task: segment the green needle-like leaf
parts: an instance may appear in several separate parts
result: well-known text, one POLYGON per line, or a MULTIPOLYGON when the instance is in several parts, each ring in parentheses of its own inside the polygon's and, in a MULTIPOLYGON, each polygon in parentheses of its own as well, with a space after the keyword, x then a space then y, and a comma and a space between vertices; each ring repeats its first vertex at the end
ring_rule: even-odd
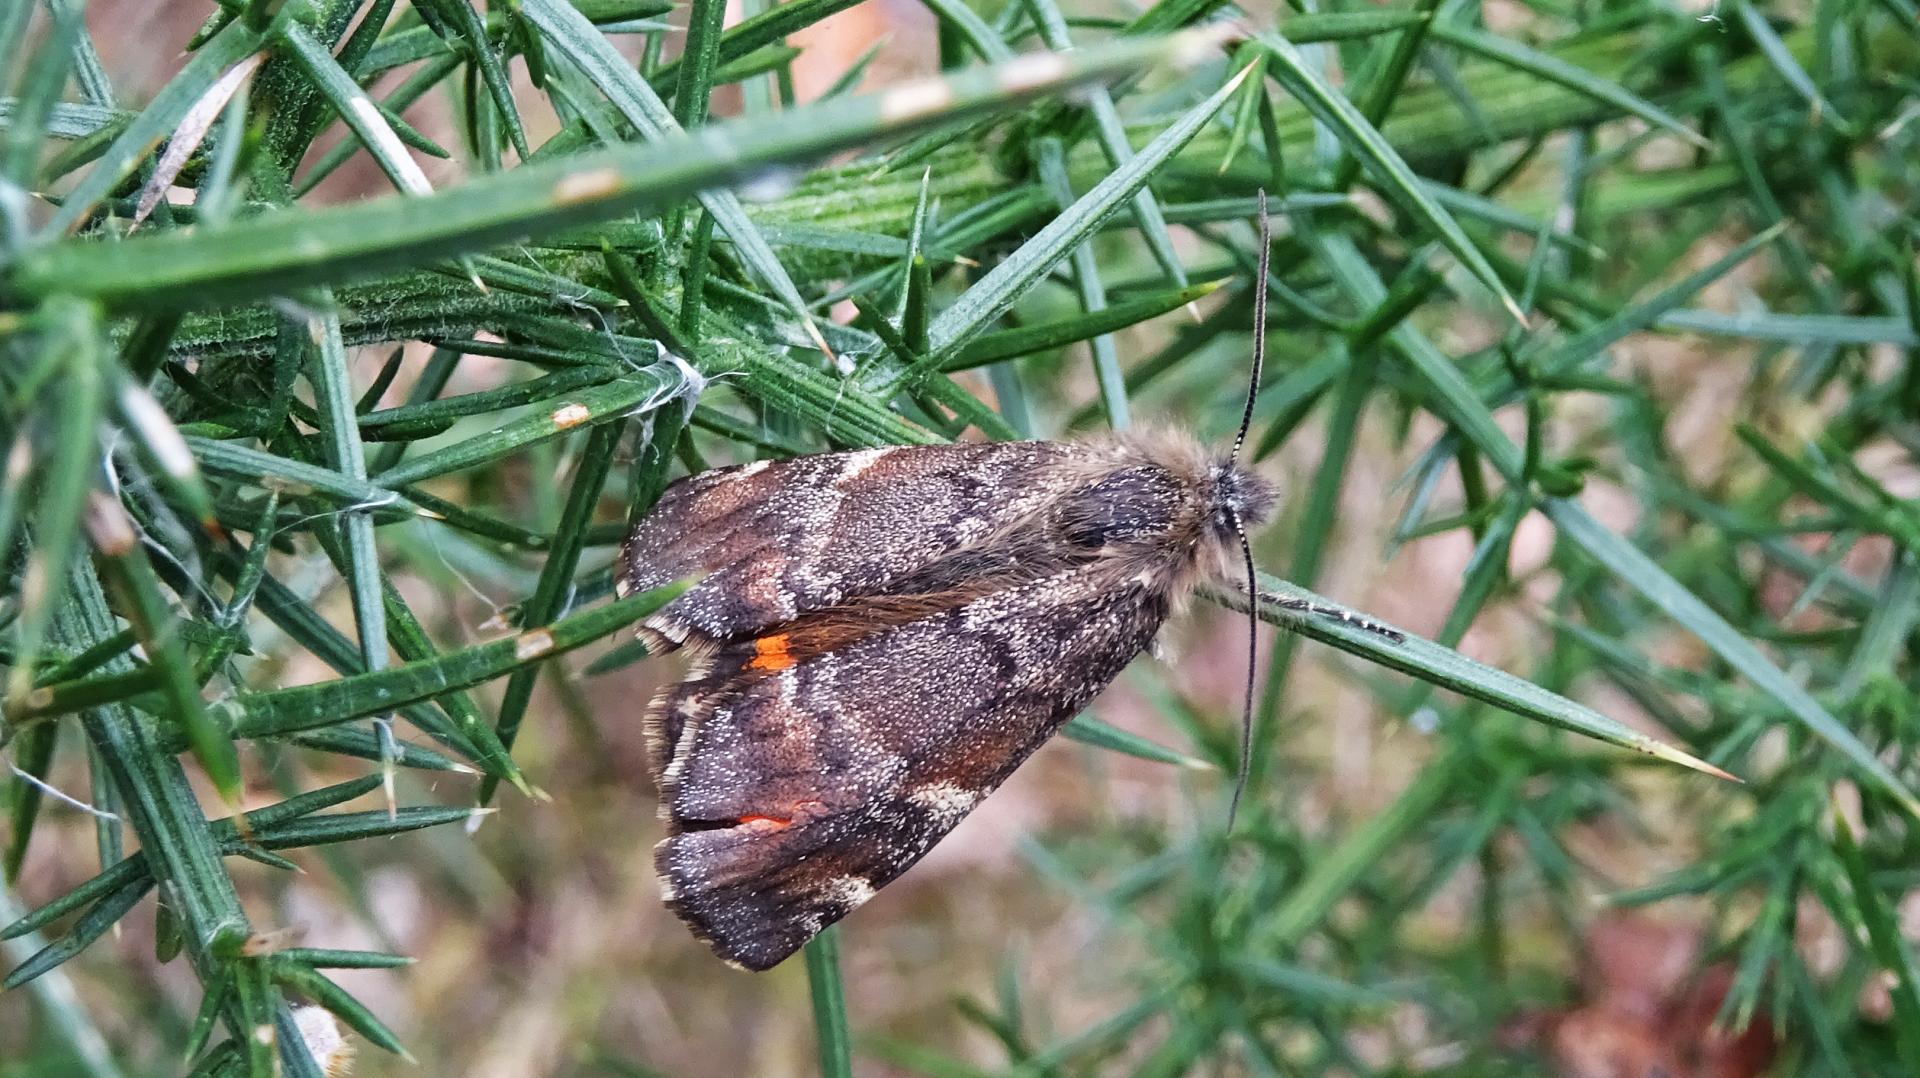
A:
MULTIPOLYGON (((1287 582, 1262 574, 1259 613, 1262 620, 1340 649, 1372 663, 1403 672, 1518 715, 1723 778, 1734 779, 1728 773, 1582 705, 1515 676, 1418 637, 1404 634, 1396 641, 1379 630, 1373 620, 1356 612, 1347 617, 1293 611, 1283 603, 1305 603, 1322 610, 1341 611, 1345 608, 1287 582)), ((1211 597, 1231 609, 1246 611, 1245 596, 1222 590, 1211 597)))
POLYGON ((291 51, 302 63, 318 88, 326 95, 336 111, 401 193, 412 195, 432 194, 432 185, 409 155, 399 136, 380 110, 305 27, 296 22, 288 25, 283 36, 291 51))
POLYGON ((1489 263, 1448 212, 1428 194, 1423 182, 1357 108, 1313 70, 1291 43, 1271 32, 1256 36, 1274 59, 1271 72, 1279 83, 1340 138, 1344 146, 1375 173, 1383 193, 1428 228, 1501 303, 1516 322, 1524 324, 1525 317, 1489 263))
POLYGON ((1637 116, 1703 149, 1712 149, 1712 144, 1665 110, 1626 91, 1618 83, 1598 76, 1565 61, 1508 39, 1440 20, 1433 23, 1429 31, 1432 37, 1590 96, 1637 116))
POLYGON ((686 588, 681 584, 628 597, 600 608, 503 639, 416 662, 318 684, 227 698, 213 708, 238 738, 280 736, 346 720, 381 713, 471 687, 597 640, 658 609, 686 588))
MULTIPOLYGON (((17 260, 4 280, 26 296, 70 288, 116 307, 147 309, 228 302, 410 265, 664 205, 694 192, 713 189, 774 165, 817 158, 842 147, 1015 103, 1036 95, 1190 56, 1205 43, 1193 37, 1088 50, 1066 57, 1018 61, 1005 73, 992 69, 854 98, 843 98, 772 117, 739 120, 648 143, 513 169, 426 198, 391 198, 291 215, 266 215, 206 233, 175 231, 112 244, 63 244, 37 249, 17 260)), ((1134 185, 1145 181, 1149 167, 1130 172, 1134 185)), ((1185 127, 1182 142, 1199 128, 1197 122, 1185 127)))
POLYGON ((851 1078, 851 1040, 848 1025, 847 1006, 839 959, 839 929, 835 926, 829 926, 807 943, 803 951, 813 1003, 814 1025, 822 1078, 851 1078))
POLYGON ((1128 164, 1115 170, 963 294, 937 318, 928 331, 932 348, 928 363, 941 367, 959 353, 966 343, 1035 285, 1115 212, 1173 155, 1197 134, 1232 95, 1244 71, 1159 134, 1128 164))
POLYGON ((1068 721, 1059 731, 1060 736, 1094 747, 1116 752, 1142 759, 1201 770, 1218 770, 1211 763, 1166 747, 1148 739, 1083 714, 1068 721))
MULTIPOLYGON (((173 131, 190 109, 229 67, 262 48, 272 32, 250 29, 244 20, 234 20, 199 48, 186 65, 115 139, 50 219, 42 235, 50 238, 68 232, 140 164, 158 142, 173 131)), ((291 12, 283 10, 277 19, 281 27, 290 22, 291 12)))

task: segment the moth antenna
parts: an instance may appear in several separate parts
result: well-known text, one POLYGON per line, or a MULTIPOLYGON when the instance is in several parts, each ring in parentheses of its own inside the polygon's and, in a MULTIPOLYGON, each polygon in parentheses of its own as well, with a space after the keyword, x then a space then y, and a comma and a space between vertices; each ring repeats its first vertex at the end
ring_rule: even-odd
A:
MULTIPOLYGON (((1258 654, 1258 587, 1256 569, 1247 535, 1238 512, 1229 506, 1229 516, 1241 548, 1247 574, 1249 625, 1248 663, 1238 773, 1230 807, 1227 828, 1230 833, 1237 816, 1237 810, 1249 782, 1258 654)), ((1230 466, 1236 464, 1249 431, 1263 368, 1266 332, 1267 284, 1270 264, 1271 230, 1264 189, 1258 191, 1258 222, 1259 244, 1253 315, 1252 368, 1243 416, 1229 459, 1230 466)))
POLYGON ((1250 616, 1247 676, 1246 680, 1240 753, 1237 779, 1230 805, 1227 829, 1231 833, 1239 805, 1249 782, 1252 741, 1252 727, 1255 703, 1255 686, 1258 657, 1258 589, 1255 564, 1251 552, 1250 543, 1238 514, 1229 506, 1229 514, 1233 528, 1239 540, 1247 574, 1248 594, 1250 616))
POLYGON ((1249 432, 1263 370, 1266 341, 1267 284, 1270 266, 1271 226, 1264 189, 1258 191, 1258 219, 1259 249, 1257 259, 1257 277, 1254 287, 1253 332, 1250 380, 1243 416, 1229 458, 1229 464, 1236 464, 1249 432))

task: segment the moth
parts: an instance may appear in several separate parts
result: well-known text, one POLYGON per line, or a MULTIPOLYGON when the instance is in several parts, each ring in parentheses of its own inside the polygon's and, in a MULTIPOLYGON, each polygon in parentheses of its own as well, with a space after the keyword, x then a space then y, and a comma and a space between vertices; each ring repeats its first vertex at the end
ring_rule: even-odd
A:
MULTIPOLYGON (((1116 677, 1203 580, 1226 575, 1239 555, 1251 577, 1244 529, 1268 519, 1277 498, 1274 486, 1180 433, 1160 432, 1074 440, 888 447, 759 462, 700 473, 673 484, 624 542, 616 590, 624 596, 699 574, 701 581, 646 620, 639 631, 652 653, 686 648, 692 668, 649 708, 644 732, 669 834, 654 851, 666 904, 725 961, 754 971, 770 968, 902 874, 1116 677)), ((1264 296, 1257 293, 1255 327, 1264 326, 1264 296)))

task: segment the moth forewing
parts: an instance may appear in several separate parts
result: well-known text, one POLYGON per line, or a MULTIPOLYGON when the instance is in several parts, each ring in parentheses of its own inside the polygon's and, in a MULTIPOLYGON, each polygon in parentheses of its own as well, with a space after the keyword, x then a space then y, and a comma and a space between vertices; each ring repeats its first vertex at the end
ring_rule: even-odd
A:
MULTIPOLYGON (((778 963, 904 872, 1151 643, 1170 611, 1183 607, 1198 582, 1230 574, 1237 549, 1252 587, 1247 528, 1268 518, 1276 490, 1238 465, 1261 376, 1271 232, 1261 194, 1252 376, 1235 448, 1223 462, 1182 433, 1127 434, 1069 442, 1020 442, 885 448, 758 463, 691 476, 669 488, 623 546, 619 586, 629 593, 704 571, 704 579, 646 621, 648 646, 686 646, 697 656, 687 676, 662 694, 647 715, 650 758, 670 833, 655 849, 666 904, 725 960, 756 971, 778 963)), ((1244 784, 1253 690, 1251 651, 1241 777, 1244 784)))
POLYGON ((1272 508, 1273 488, 1174 432, 1079 440, 912 447, 819 455, 700 474, 671 487, 623 548, 621 582, 630 591, 701 571, 707 577, 647 621, 644 633, 695 652, 694 667, 648 711, 651 759, 670 833, 655 852, 668 905, 725 959, 754 970, 772 966, 904 872, 1141 652, 1197 583, 1231 568, 1237 523, 1258 523, 1272 508))

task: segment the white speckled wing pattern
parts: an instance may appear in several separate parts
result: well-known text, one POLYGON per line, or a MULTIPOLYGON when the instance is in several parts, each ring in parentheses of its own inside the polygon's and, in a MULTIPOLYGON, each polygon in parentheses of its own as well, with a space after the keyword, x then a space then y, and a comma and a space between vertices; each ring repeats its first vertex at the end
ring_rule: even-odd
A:
POLYGON ((635 591, 702 569, 710 574, 648 624, 651 631, 695 649, 693 670, 662 696, 649 716, 652 763, 670 830, 655 855, 668 905, 725 960, 752 969, 770 968, 905 871, 1144 649, 1195 579, 1219 558, 1223 498, 1251 521, 1263 517, 1272 495, 1263 483, 1211 461, 1190 439, 1161 438, 896 449, 814 457, 697 476, 672 489, 627 545, 624 583, 635 591))
POLYGON ((703 472, 672 485, 624 543, 618 591, 625 596, 705 571, 707 577, 646 622, 645 635, 656 649, 682 644, 689 630, 717 640, 742 635, 839 601, 856 588, 870 592, 894 577, 982 537, 1042 504, 1058 490, 1044 481, 1067 448, 1063 443, 1023 442, 883 448, 817 455, 703 472))

